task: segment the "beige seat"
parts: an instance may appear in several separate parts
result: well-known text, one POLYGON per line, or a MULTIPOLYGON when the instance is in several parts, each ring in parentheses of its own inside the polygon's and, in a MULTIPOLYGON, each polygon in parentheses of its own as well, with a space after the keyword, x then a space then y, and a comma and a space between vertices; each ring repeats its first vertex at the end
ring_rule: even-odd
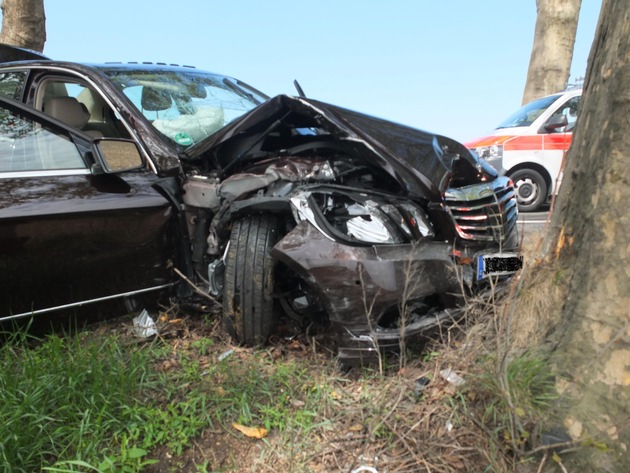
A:
POLYGON ((86 107, 75 98, 67 96, 62 97, 54 97, 47 100, 44 104, 43 111, 47 114, 63 122, 70 126, 77 128, 94 137, 102 137, 103 135, 99 130, 83 130, 89 120, 90 114, 86 107))

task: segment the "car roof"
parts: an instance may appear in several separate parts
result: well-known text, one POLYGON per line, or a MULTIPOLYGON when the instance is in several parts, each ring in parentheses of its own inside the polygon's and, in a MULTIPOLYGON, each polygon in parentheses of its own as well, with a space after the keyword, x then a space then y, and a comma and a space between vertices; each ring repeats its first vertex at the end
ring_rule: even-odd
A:
POLYGON ((0 63, 29 60, 48 60, 49 58, 41 53, 40 52, 28 49, 0 43, 0 63))
POLYGON ((11 66, 16 65, 27 66, 47 66, 56 65, 70 68, 77 67, 81 68, 84 67, 109 70, 141 70, 146 69, 147 71, 164 70, 187 70, 185 71, 198 70, 194 66, 164 63, 165 62, 112 62, 96 63, 69 61, 58 61, 50 58, 37 51, 6 44, 0 43, 0 64, 4 66, 11 66))

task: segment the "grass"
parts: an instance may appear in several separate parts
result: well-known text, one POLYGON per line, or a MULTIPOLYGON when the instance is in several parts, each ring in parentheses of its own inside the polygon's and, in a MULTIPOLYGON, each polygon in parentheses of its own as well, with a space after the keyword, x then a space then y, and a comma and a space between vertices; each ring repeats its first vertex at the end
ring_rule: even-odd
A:
POLYGON ((546 411, 558 397, 555 388, 555 378, 550 370, 548 361, 541 356, 529 354, 525 354, 515 358, 509 362, 505 373, 496 373, 497 360, 489 359, 479 364, 479 375, 473 377, 467 390, 475 400, 474 410, 479 421, 487 431, 492 432, 492 437, 514 456, 523 457, 526 449, 540 425, 546 411))
MULTIPOLYGON (((554 382, 544 356, 521 349, 514 341, 524 331, 533 331, 541 319, 535 311, 515 317, 500 297, 473 300, 461 326, 446 329, 421 352, 403 346, 404 358, 383 358, 375 368, 340 372, 332 356, 314 348, 316 339, 275 340, 268 348, 255 350, 231 346, 213 319, 179 317, 160 326, 161 337, 145 342, 130 335, 124 319, 69 335, 52 335, 38 340, 18 332, 0 347, 0 472, 175 472, 180 473, 270 471, 288 472, 349 471, 367 465, 381 471, 508 472, 530 458, 531 441, 543 422, 546 405, 555 399, 554 382), (465 379, 464 386, 453 386, 439 372, 450 368, 465 379), (234 428, 233 424, 267 431, 264 439, 251 438, 234 428)), ((543 302, 535 310, 546 310, 543 302)))
POLYGON ((40 341, 18 333, 0 348, 0 397, 3 401, 0 405, 0 470, 8 472, 34 472, 58 460, 71 459, 98 459, 109 452, 106 439, 120 437, 128 430, 127 424, 132 420, 130 413, 141 404, 148 391, 155 389, 158 381, 147 372, 150 351, 123 349, 114 336, 95 340, 84 336, 66 337, 54 335, 40 341))
POLYGON ((21 333, 13 335, 0 349, 0 470, 5 472, 66 471, 136 472, 152 464, 151 453, 162 446, 173 456, 182 455, 203 432, 216 426, 234 434, 232 423, 262 427, 275 432, 299 431, 304 434, 324 424, 319 416, 326 407, 331 388, 298 361, 277 363, 271 354, 263 351, 256 357, 234 355, 217 362, 215 342, 210 338, 198 338, 177 349, 162 339, 151 343, 139 343, 126 337, 98 334, 86 331, 73 335, 52 335, 38 340, 21 333))

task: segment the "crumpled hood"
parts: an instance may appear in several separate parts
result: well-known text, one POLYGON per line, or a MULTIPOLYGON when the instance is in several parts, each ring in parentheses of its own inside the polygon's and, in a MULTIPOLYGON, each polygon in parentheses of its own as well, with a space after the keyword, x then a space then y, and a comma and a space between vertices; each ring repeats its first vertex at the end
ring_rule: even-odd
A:
POLYGON ((189 148, 185 154, 188 159, 211 159, 214 167, 219 170, 220 177, 225 178, 234 163, 246 158, 247 153, 269 135, 284 125, 293 128, 321 128, 340 141, 361 143, 366 151, 364 158, 372 164, 381 168, 396 180, 409 195, 440 201, 451 179, 454 160, 467 163, 467 168, 473 168, 478 175, 482 173, 495 177, 497 172, 480 160, 461 144, 451 139, 311 99, 280 95, 271 99, 232 122, 203 141, 189 148))

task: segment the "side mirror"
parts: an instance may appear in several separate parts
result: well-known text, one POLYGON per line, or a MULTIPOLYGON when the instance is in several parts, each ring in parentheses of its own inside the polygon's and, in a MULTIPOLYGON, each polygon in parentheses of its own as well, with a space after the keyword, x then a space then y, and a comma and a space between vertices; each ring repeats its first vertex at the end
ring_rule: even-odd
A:
POLYGON ((95 167, 92 171, 99 171, 107 173, 116 173, 138 169, 143 166, 143 161, 137 144, 133 141, 124 139, 106 138, 98 138, 92 141, 92 150, 95 160, 95 167))
POLYGON ((567 126, 568 124, 567 117, 564 115, 553 115, 547 122, 544 126, 545 130, 550 133, 559 131, 559 129, 567 126))

